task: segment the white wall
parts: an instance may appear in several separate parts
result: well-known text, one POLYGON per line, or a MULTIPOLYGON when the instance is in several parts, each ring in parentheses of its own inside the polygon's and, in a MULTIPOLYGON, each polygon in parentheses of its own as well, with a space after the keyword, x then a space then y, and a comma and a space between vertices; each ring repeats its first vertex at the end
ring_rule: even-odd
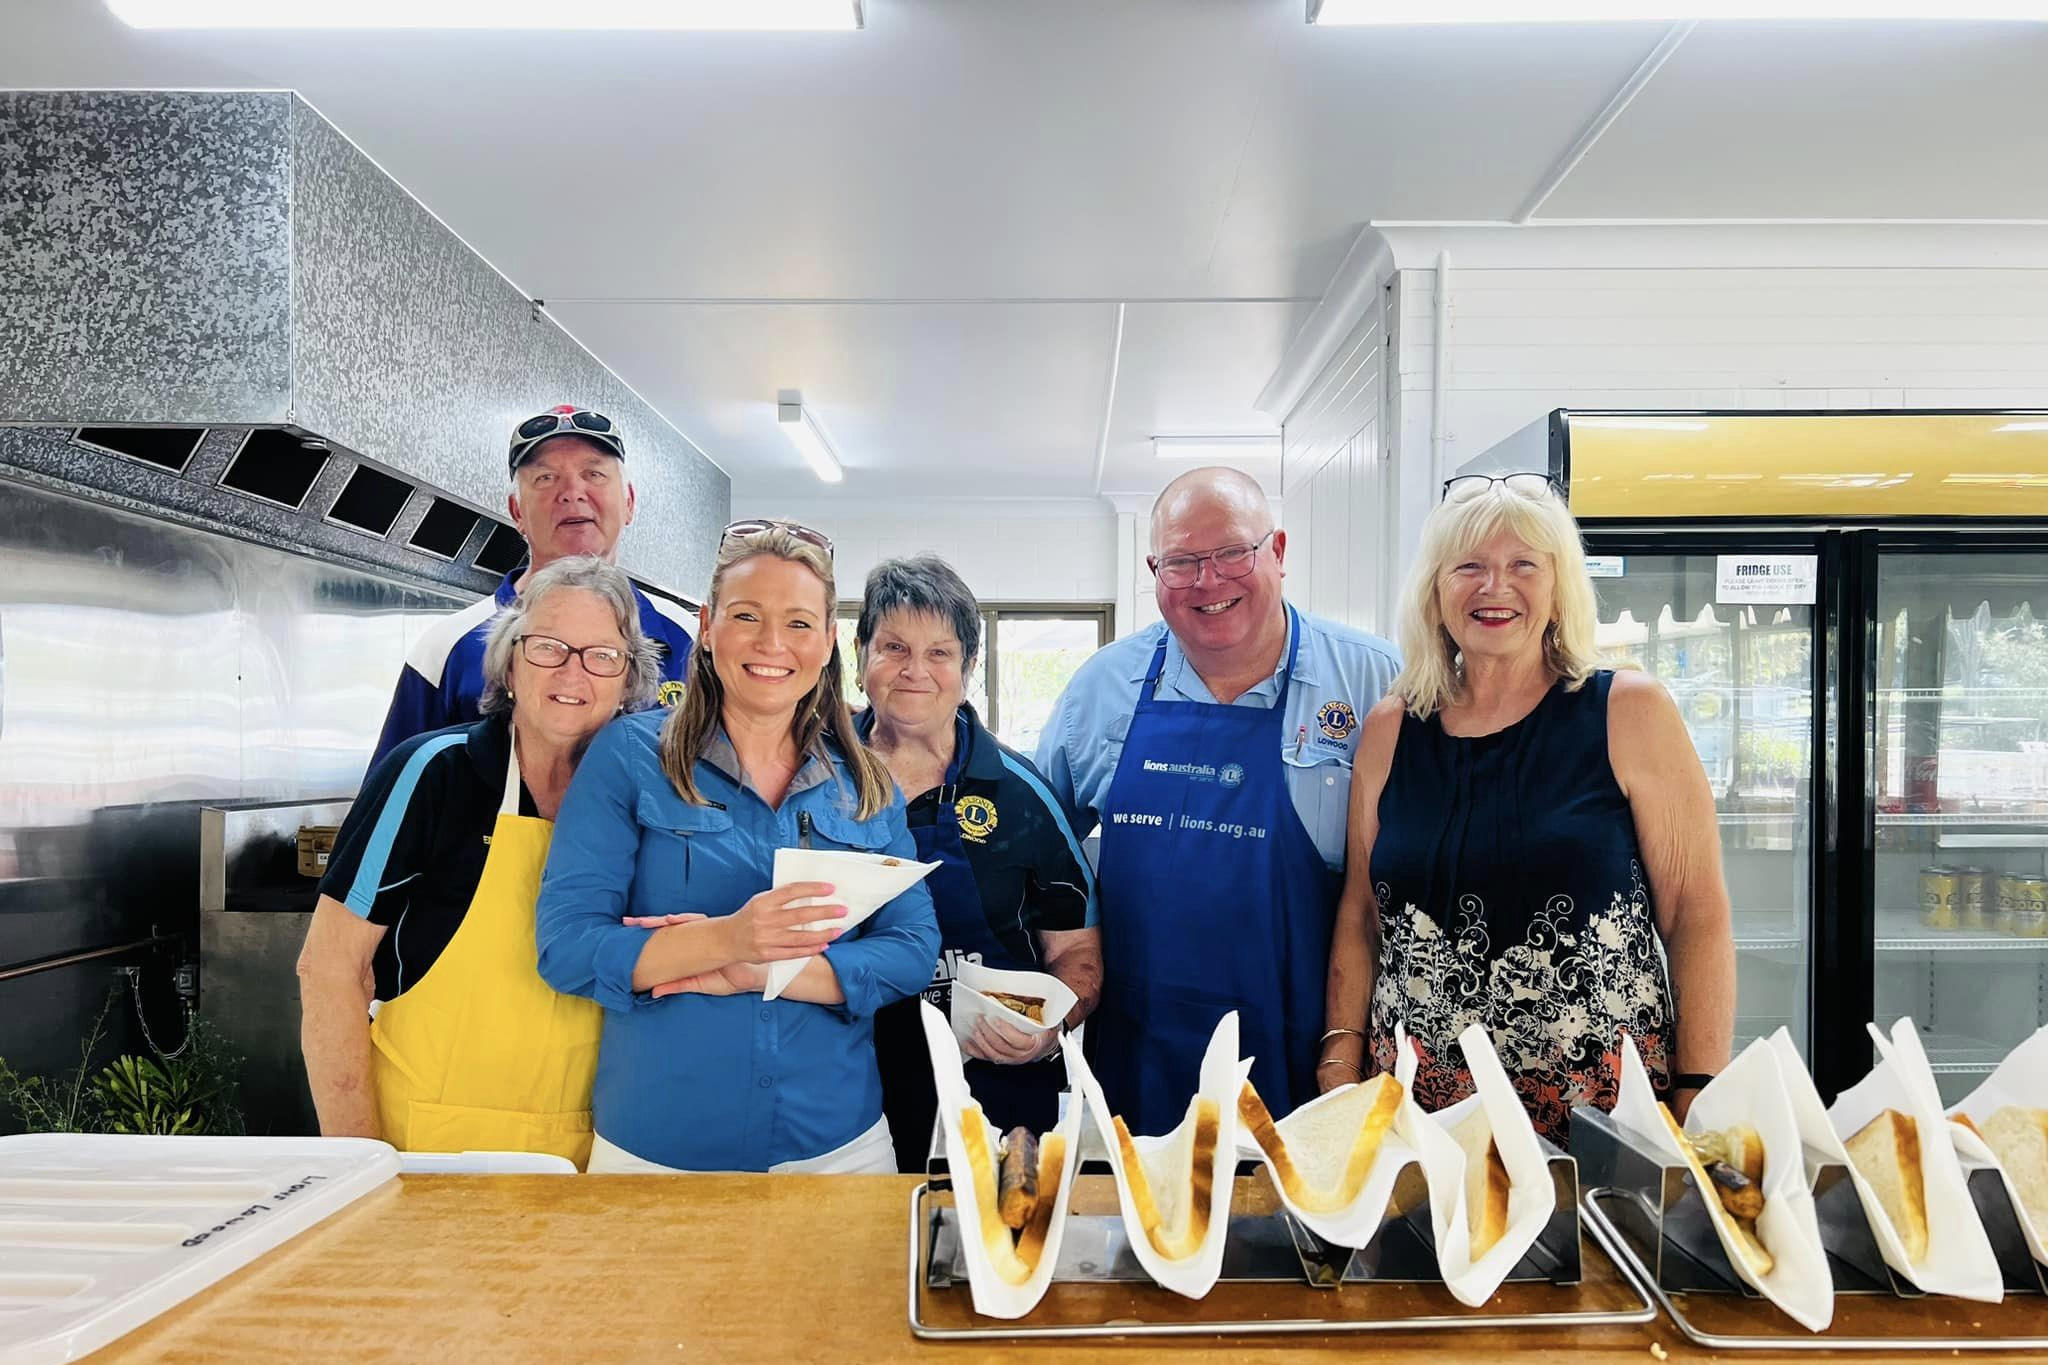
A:
POLYGON ((1092 500, 936 499, 919 501, 839 499, 829 495, 782 498, 736 489, 732 517, 780 517, 815 527, 834 539, 838 588, 843 599, 858 599, 867 571, 883 558, 928 552, 947 559, 984 603, 1117 601, 1119 582, 1117 516, 1108 504, 1092 500))
POLYGON ((2048 407, 2048 231, 1850 228, 1520 229, 1388 229, 1396 264, 1385 312, 1370 306, 1287 420, 1287 489, 1299 568, 1289 576, 1298 600, 1321 612, 1389 634, 1392 605, 1443 477, 1554 408, 1757 409, 2048 407), (1441 442, 1434 441, 1438 262, 1448 268, 1441 442), (1375 327, 1388 357, 1377 401, 1366 392, 1375 327))
POLYGON ((1386 369, 1389 352, 1386 295, 1375 288, 1365 312, 1283 424, 1283 524, 1288 532, 1287 592, 1291 602, 1308 611, 1384 634, 1392 623, 1383 597, 1385 552, 1391 502, 1384 436, 1388 422, 1386 369))

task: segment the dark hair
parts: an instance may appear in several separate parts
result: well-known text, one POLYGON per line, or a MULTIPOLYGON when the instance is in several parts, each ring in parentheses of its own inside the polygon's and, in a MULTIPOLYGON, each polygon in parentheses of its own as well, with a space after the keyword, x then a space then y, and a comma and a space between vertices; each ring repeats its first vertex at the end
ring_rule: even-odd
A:
POLYGON ((978 601, 956 571, 942 559, 930 554, 886 560, 873 567, 866 580, 863 601, 856 627, 856 644, 864 670, 865 652, 883 618, 898 610, 929 613, 950 625, 961 645, 963 673, 971 673, 979 654, 982 621, 978 601))

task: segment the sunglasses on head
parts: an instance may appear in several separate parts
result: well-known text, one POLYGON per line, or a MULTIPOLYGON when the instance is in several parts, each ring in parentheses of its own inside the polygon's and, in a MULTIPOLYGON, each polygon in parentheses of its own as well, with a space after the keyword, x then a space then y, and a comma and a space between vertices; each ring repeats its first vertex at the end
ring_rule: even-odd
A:
POLYGON ((1496 485, 1504 486, 1511 494, 1531 498, 1553 495, 1561 501, 1565 499, 1564 489, 1556 480, 1547 475, 1533 472, 1517 472, 1504 475, 1473 474, 1456 476, 1443 483, 1443 501, 1447 503, 1467 501, 1484 493, 1496 485))
POLYGON ((721 546, 734 541, 742 541, 773 530, 781 530, 808 544, 815 546, 831 557, 834 551, 833 542, 824 533, 795 522, 776 519, 747 519, 730 523, 721 534, 721 546))
POLYGON ((510 451, 510 459, 515 470, 523 457, 536 444, 557 434, 578 434, 594 439, 620 458, 624 457, 623 444, 611 419, 598 412, 562 405, 521 422, 516 428, 510 451))

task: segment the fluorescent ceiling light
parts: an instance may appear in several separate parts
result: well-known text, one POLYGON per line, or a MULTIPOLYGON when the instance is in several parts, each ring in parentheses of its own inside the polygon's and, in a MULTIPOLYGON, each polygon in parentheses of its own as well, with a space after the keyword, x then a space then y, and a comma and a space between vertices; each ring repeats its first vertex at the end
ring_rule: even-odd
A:
POLYGON ((1946 6, 1925 0, 1725 0, 1541 0, 1533 5, 1524 0, 1307 0, 1308 23, 1325 26, 1365 26, 1572 22, 1669 22, 1689 20, 1967 20, 2048 21, 2048 5, 2041 0, 1962 0, 1946 6))
POLYGON ((110 10, 131 27, 154 29, 434 29, 521 30, 853 30, 863 27, 863 0, 106 0, 110 10))
POLYGON ((1995 429, 1995 433, 2048 432, 2048 421, 2024 421, 2004 424, 1995 429))
POLYGON ((1236 435, 1206 436, 1186 435, 1156 436, 1152 438, 1155 458, 1164 459, 1197 460, 1213 462, 1227 462, 1251 459, 1278 458, 1281 454, 1281 438, 1277 435, 1236 435))
POLYGON ((843 481, 843 470, 829 443, 811 415, 800 403, 778 403, 777 408, 778 423, 781 429, 821 481, 835 484, 843 481))

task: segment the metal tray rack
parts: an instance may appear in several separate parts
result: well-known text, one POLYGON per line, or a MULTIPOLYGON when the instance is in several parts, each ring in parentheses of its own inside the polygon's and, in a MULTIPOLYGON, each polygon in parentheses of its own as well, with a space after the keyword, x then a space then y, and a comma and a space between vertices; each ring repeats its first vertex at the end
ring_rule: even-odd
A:
POLYGON ((1658 1313, 1649 1288, 1611 1246, 1601 1258, 1582 1253, 1578 1167, 1570 1156, 1548 1147, 1557 1210, 1535 1245, 1486 1307, 1469 1309, 1448 1295, 1437 1275, 1431 1216, 1419 1170, 1411 1167, 1397 1185, 1394 1208, 1371 1244, 1359 1249, 1329 1247, 1285 1211, 1259 1164, 1240 1162, 1221 1279, 1204 1300, 1189 1300, 1152 1285, 1129 1246, 1107 1163, 1083 1159, 1052 1287, 1028 1320, 1000 1321, 974 1315, 943 1155, 934 1152, 925 1180, 909 1196, 909 1326, 918 1338, 944 1340, 1364 1332, 1459 1328, 1576 1328, 1649 1324, 1658 1313))
POLYGON ((2007 1302, 1995 1305, 1925 1295, 1886 1267, 1845 1166, 1809 1155, 1816 1206, 1838 1298, 1835 1324, 1818 1334, 1801 1328, 1739 1279, 1719 1242, 1687 1166, 1653 1149, 1598 1109, 1579 1109, 1572 1113, 1572 1148, 1586 1182, 1581 1204, 1587 1225, 1692 1343, 1715 1350, 1930 1351, 2048 1351, 2048 1279, 2030 1254, 2005 1187, 1995 1171, 1972 1171, 1969 1188, 2003 1270, 2007 1302))

